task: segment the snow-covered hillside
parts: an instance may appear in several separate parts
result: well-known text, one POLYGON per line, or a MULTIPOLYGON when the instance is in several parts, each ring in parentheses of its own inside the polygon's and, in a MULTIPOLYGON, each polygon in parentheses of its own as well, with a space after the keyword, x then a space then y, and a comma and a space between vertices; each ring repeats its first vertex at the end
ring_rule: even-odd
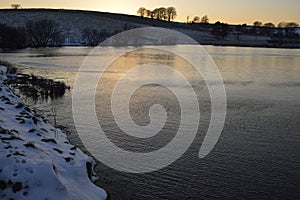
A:
POLYGON ((89 178, 93 179, 93 169, 94 162, 92 158, 84 154, 81 150, 69 143, 65 134, 52 126, 42 117, 38 115, 24 104, 17 94, 3 82, 7 78, 6 73, 6 68, 0 65, 0 199, 51 199, 55 200, 60 199, 93 199, 106 199, 106 192, 92 183, 89 178))
POLYGON ((57 22, 60 26, 60 31, 65 39, 64 46, 75 46, 82 45, 85 43, 82 37, 83 30, 86 28, 95 29, 101 32, 109 33, 109 35, 113 35, 118 32, 124 31, 130 29, 150 26, 167 28, 178 31, 191 37, 201 44, 208 45, 226 45, 249 46, 275 46, 272 44, 268 44, 267 40, 271 38, 266 36, 244 35, 240 35, 240 39, 238 41, 234 32, 229 33, 225 39, 220 40, 211 34, 211 28, 202 28, 192 27, 183 23, 169 23, 165 21, 155 20, 128 15, 88 11, 56 9, 21 9, 17 10, 7 9, 2 9, 0 12, 0 24, 4 24, 16 27, 24 27, 27 21, 35 20, 36 21, 45 19, 49 19, 57 22))
POLYGON ((109 33, 113 33, 116 31, 122 31, 127 28, 143 27, 143 25, 137 23, 127 22, 122 20, 118 20, 105 17, 87 12, 60 10, 35 10, 37 11, 23 9, 20 13, 16 10, 1 10, 0 15, 0 24, 5 24, 10 26, 19 27, 25 27, 26 22, 31 21, 31 20, 36 21, 45 19, 49 19, 57 22, 60 26, 60 31, 66 37, 65 45, 81 45, 82 41, 82 31, 86 28, 96 29, 100 31, 105 31, 109 33))
MULTIPOLYGON (((64 35, 66 39, 64 44, 65 46, 80 45, 85 42, 82 39, 82 32, 85 28, 96 29, 101 32, 105 31, 106 32, 112 35, 116 32, 124 31, 128 29, 144 27, 148 27, 152 25, 146 24, 144 20, 139 18, 132 20, 133 16, 129 16, 126 19, 126 15, 120 16, 117 14, 105 15, 105 13, 84 11, 68 10, 42 9, 24 9, 20 10, 0 10, 0 24, 5 24, 10 26, 19 27, 25 27, 26 23, 27 22, 32 20, 36 21, 44 19, 48 19, 52 20, 56 22, 60 25, 60 32, 64 35)), ((215 39, 211 36, 210 32, 205 31, 201 31, 189 29, 179 28, 173 27, 172 29, 183 33, 197 40, 206 40, 210 41, 215 39)), ((162 22, 156 22, 159 23, 164 23, 162 22)))

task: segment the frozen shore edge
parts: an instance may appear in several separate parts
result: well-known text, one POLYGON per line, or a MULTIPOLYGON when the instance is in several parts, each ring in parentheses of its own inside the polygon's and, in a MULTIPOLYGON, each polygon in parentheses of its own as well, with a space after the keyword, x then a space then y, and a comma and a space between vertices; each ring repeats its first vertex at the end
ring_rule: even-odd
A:
POLYGON ((90 179, 95 179, 93 168, 95 163, 94 160, 68 141, 67 136, 60 130, 51 125, 41 116, 37 114, 25 105, 18 95, 8 86, 4 82, 7 78, 7 68, 4 66, 0 66, 0 199, 84 199, 106 199, 107 195, 105 191, 92 183, 90 179))

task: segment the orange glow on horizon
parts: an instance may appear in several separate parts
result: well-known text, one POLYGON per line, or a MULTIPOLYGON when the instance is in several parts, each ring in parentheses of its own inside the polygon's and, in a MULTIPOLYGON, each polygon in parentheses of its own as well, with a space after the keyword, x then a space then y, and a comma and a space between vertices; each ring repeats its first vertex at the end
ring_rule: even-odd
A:
POLYGON ((279 0, 275 1, 271 0, 266 0, 262 1, 256 0, 242 2, 241 0, 213 0, 199 3, 199 1, 195 0, 184 1, 182 0, 163 0, 159 2, 142 0, 129 0, 125 3, 120 0, 112 0, 108 1, 100 0, 87 0, 83 2, 80 0, 54 0, 50 1, 30 0, 21 0, 17 1, 13 0, 1 0, 0 4, 0 8, 10 8, 10 5, 16 3, 20 4, 24 8, 57 8, 86 10, 90 10, 135 15, 139 7, 144 7, 151 10, 160 7, 174 6, 177 11, 177 17, 174 21, 186 22, 188 16, 191 21, 195 15, 201 17, 205 15, 208 15, 211 24, 217 21, 220 21, 231 24, 241 24, 246 23, 250 25, 257 20, 265 23, 270 22, 277 24, 282 21, 294 21, 300 24, 300 13, 298 10, 300 3, 298 0, 279 0))

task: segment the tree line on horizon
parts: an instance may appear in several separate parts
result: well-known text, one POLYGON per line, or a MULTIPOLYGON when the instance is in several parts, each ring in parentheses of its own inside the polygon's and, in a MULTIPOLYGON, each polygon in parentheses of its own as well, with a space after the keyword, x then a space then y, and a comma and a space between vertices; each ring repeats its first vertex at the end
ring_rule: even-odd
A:
POLYGON ((142 17, 146 17, 144 16, 151 18, 151 19, 155 19, 169 21, 169 22, 175 19, 177 15, 177 13, 176 8, 171 6, 171 7, 164 8, 166 7, 155 8, 154 10, 150 10, 143 7, 141 7, 137 10, 137 14, 141 16, 142 17))
MULTIPOLYGON (((177 16, 177 12, 175 7, 170 7, 166 8, 164 7, 156 8, 153 10, 146 9, 145 7, 141 7, 137 10, 137 14, 142 17, 148 17, 152 19, 165 20, 170 21, 174 20, 177 16)), ((207 15, 204 15, 204 16, 200 18, 199 16, 194 16, 192 21, 189 21, 189 15, 187 18, 187 23, 194 23, 207 24, 209 23, 209 19, 207 15)), ((279 28, 292 28, 299 27, 299 24, 295 22, 281 22, 276 26, 279 28)), ((270 22, 264 23, 264 24, 260 21, 255 21, 254 23, 253 21, 253 26, 260 27, 265 27, 274 28, 276 27, 274 23, 270 22)))
MULTIPOLYGON (((299 24, 295 22, 280 22, 279 24, 278 22, 277 28, 294 28, 299 27, 299 24)), ((253 26, 258 27, 263 27, 274 28, 276 27, 275 24, 274 24, 271 22, 264 23, 264 24, 260 21, 254 21, 253 24, 253 26)))
MULTIPOLYGON (((263 23, 259 21, 254 21, 252 27, 246 24, 232 25, 222 22, 218 21, 213 24, 209 24, 209 19, 207 15, 202 16, 204 17, 194 16, 190 22, 188 15, 186 23, 194 26, 198 24, 202 26, 202 28, 210 29, 212 35, 217 39, 224 39, 228 36, 229 32, 235 35, 237 40, 240 40, 240 36, 243 34, 250 35, 254 35, 256 41, 258 36, 266 36, 270 37, 270 41, 277 43, 287 43, 294 40, 299 38, 299 33, 295 32, 295 28, 300 26, 295 22, 281 22, 277 25, 278 31, 273 30, 277 27, 271 22, 263 23), (233 25, 236 28, 232 28, 233 25)), ((169 21, 174 20, 177 15, 176 9, 173 7, 166 8, 162 7, 160 8, 156 8, 152 11, 142 7, 137 10, 137 14, 142 18, 147 17, 153 19, 169 21)))

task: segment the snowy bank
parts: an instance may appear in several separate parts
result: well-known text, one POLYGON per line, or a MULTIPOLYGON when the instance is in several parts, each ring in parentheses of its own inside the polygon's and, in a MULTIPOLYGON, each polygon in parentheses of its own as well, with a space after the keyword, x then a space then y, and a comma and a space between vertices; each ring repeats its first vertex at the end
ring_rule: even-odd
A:
POLYGON ((52 126, 44 119, 29 108, 25 106, 19 96, 9 87, 3 82, 7 77, 5 67, 0 66, 0 199, 81 199, 106 199, 107 195, 105 191, 92 183, 89 178, 94 178, 92 169, 94 162, 92 158, 84 154, 81 150, 69 143, 65 134, 52 126))

